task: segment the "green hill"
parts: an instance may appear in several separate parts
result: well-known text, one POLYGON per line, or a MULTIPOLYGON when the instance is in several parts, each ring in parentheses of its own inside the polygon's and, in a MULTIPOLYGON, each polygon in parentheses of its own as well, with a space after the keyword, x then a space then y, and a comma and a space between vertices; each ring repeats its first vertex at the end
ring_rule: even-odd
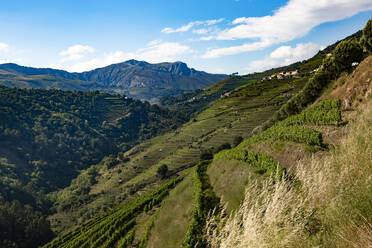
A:
MULTIPOLYGON (((58 236, 43 247, 287 247, 366 247, 370 246, 371 206, 371 124, 370 117, 372 86, 372 59, 367 28, 359 34, 326 49, 333 52, 331 56, 321 52, 309 60, 259 73, 242 76, 231 76, 206 89, 161 99, 161 107, 139 102, 123 97, 90 92, 37 91, 36 98, 29 102, 27 90, 3 89, 13 92, 3 104, 11 102, 5 109, 17 116, 15 123, 41 123, 43 128, 60 127, 55 116, 68 123, 77 118, 82 121, 76 127, 83 128, 87 119, 87 127, 102 135, 103 143, 99 150, 115 145, 115 153, 99 158, 84 168, 85 162, 75 169, 78 174, 67 187, 47 191, 49 228, 58 236), (297 69, 301 72, 294 77, 263 79, 270 74, 297 69), (28 121, 20 121, 23 116, 29 117, 24 98, 40 113, 28 121), (52 93, 66 95, 64 102, 43 97, 52 93), (130 130, 122 121, 132 117, 138 121, 130 130), (89 111, 76 107, 77 98, 89 111), (51 112, 47 116, 42 115, 45 109, 51 112), (361 62, 358 66, 352 66, 352 62, 361 62)), ((13 142, 21 140, 16 131, 30 132, 26 125, 11 129, 9 124, 2 133, 15 136, 13 142)), ((6 169, 16 176, 18 164, 3 160, 6 169)), ((24 173, 23 178, 39 178, 42 173, 24 173)), ((46 155, 51 154, 54 143, 45 143, 46 155)), ((72 150, 88 156, 88 147, 72 150)), ((28 214, 36 220, 39 212, 28 214)), ((85 130, 84 139, 90 137, 90 133, 85 130)), ((17 181, 5 177, 4 182, 17 181)), ((48 225, 44 218, 40 226, 48 225)), ((53 138, 39 138, 45 142, 53 138)), ((8 204, 6 209, 16 209, 8 204)), ((9 123, 7 115, 2 118, 9 123)))
MULTIPOLYGON (((57 90, 18 89, 0 86, 0 200, 5 212, 0 213, 1 218, 6 222, 10 215, 5 213, 15 211, 18 204, 30 206, 30 211, 39 211, 44 214, 50 214, 53 197, 47 197, 48 193, 61 189, 71 184, 71 180, 75 178, 81 171, 99 162, 107 155, 104 164, 107 168, 115 166, 118 162, 114 159, 119 151, 125 151, 142 141, 174 129, 186 120, 186 116, 178 114, 163 108, 119 95, 112 95, 96 92, 72 92, 57 90), (7 204, 16 201, 15 206, 7 204)), ((13 235, 16 230, 8 230, 9 225, 5 224, 4 229, 8 231, 13 235)))
MULTIPOLYGON (((273 192, 283 185, 284 189, 300 196, 303 177, 299 177, 299 161, 305 162, 314 159, 325 159, 328 154, 338 152, 338 143, 345 137, 345 133, 353 132, 355 124, 348 125, 362 106, 370 106, 371 86, 370 82, 372 57, 368 57, 355 70, 348 61, 362 60, 360 48, 354 40, 339 43, 331 57, 325 59, 317 74, 305 73, 298 77, 281 80, 261 80, 251 76, 231 77, 204 91, 165 99, 162 103, 174 109, 178 107, 192 112, 199 105, 202 110, 195 113, 192 119, 177 130, 149 140, 131 149, 119 158, 123 161, 110 170, 97 165, 97 182, 89 187, 90 201, 62 209, 64 203, 83 196, 75 193, 80 184, 76 182, 58 193, 56 204, 60 209, 51 220, 67 227, 77 221, 86 222, 81 226, 66 232, 46 247, 77 247, 81 244, 96 247, 206 247, 207 243, 214 248, 226 243, 229 248, 241 243, 243 247, 252 244, 239 239, 247 232, 260 232, 262 227, 262 240, 255 240, 255 248, 269 243, 273 247, 278 239, 278 247, 286 246, 286 228, 296 233, 297 229, 291 229, 291 221, 299 221, 303 229, 296 241, 304 238, 303 246, 324 245, 334 242, 325 229, 329 223, 327 218, 323 218, 324 212, 310 207, 322 205, 301 205, 305 208, 293 207, 298 212, 292 213, 293 202, 282 202, 273 192), (115 213, 124 208, 114 203, 122 201, 129 203, 139 201, 156 187, 165 188, 176 179, 183 180, 163 198, 146 207, 137 207, 140 211, 119 226, 125 229, 122 233, 105 231, 103 221, 99 217, 93 221, 84 221, 103 210, 112 208, 110 216, 116 221, 115 213), (227 219, 226 212, 238 211, 237 219, 250 217, 248 210, 260 211, 246 226, 235 219, 227 219), (157 169, 164 164, 169 168, 168 177, 174 179, 164 179, 157 174, 157 169), (272 209, 283 209, 278 213, 292 217, 287 220, 274 215, 270 216, 264 215, 272 209), (102 234, 99 239, 90 238, 89 232, 98 233, 100 229, 102 234), (203 235, 205 228, 209 228, 210 237, 203 235), (271 222, 284 228, 272 229, 271 222), (274 230, 275 237, 270 237, 268 230, 274 230), (229 239, 229 231, 238 237, 229 239), (245 140, 240 143, 236 136, 242 136, 245 140), (236 85, 225 91, 220 88, 236 85), (253 129, 266 121, 263 127, 253 129), (246 206, 241 204, 246 202, 253 205, 246 206), (242 233, 241 224, 246 228, 242 233)), ((349 184, 362 187, 363 198, 358 199, 356 194, 352 199, 361 205, 357 208, 363 218, 352 218, 357 223, 370 223, 368 187, 368 176, 371 172, 366 168, 367 175, 361 178, 361 183, 349 184)), ((294 65, 299 67, 314 63, 315 59, 294 65)), ((303 198, 291 195, 295 200, 303 198)), ((370 151, 362 157, 371 156, 370 151)), ((286 200, 286 194, 279 196, 286 200)), ((334 222, 332 228, 338 228, 334 222)), ((360 235, 365 235, 363 228, 360 235)), ((362 144, 371 143, 366 140, 362 144)), ((122 217, 126 216, 124 209, 122 217)))

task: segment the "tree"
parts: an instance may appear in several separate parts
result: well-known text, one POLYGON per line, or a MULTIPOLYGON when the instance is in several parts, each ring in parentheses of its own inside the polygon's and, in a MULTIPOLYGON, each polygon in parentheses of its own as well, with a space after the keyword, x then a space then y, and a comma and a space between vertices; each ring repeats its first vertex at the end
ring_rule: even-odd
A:
POLYGON ((337 74, 343 71, 347 71, 351 69, 352 67, 352 63, 355 62, 359 62, 362 60, 363 56, 363 50, 359 43, 355 41, 341 41, 337 46, 334 51, 332 58, 336 71, 337 74))
POLYGON ((157 172, 158 176, 162 179, 166 178, 166 177, 168 173, 168 166, 164 164, 162 164, 157 170, 157 172))
POLYGON ((363 30, 363 34, 361 38, 360 42, 363 47, 371 52, 372 52, 372 19, 369 19, 363 30))

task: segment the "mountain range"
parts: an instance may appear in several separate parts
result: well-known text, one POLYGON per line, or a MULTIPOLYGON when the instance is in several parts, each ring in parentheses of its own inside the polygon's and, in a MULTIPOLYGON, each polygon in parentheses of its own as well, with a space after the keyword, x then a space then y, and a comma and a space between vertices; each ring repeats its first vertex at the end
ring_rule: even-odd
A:
POLYGON ((363 30, 327 47, 309 59, 262 72, 239 76, 232 75, 204 89, 161 98, 158 104, 152 104, 121 95, 102 93, 95 89, 126 90, 144 95, 166 94, 184 90, 168 84, 166 89, 157 80, 156 85, 135 83, 134 76, 142 75, 151 78, 164 73, 175 78, 190 77, 194 72, 181 62, 154 65, 133 60, 84 73, 71 73, 59 70, 29 68, 12 64, 0 65, 0 82, 25 88, 30 86, 81 89, 89 92, 56 90, 12 88, 0 85, 0 247, 8 248, 115 247, 127 248, 282 247, 372 247, 372 198, 371 189, 372 165, 372 19, 363 30), (279 77, 280 72, 299 71, 296 75, 279 77))
POLYGON ((128 60, 128 61, 80 73, 72 73, 62 70, 47 68, 37 68, 21 66, 16 64, 10 63, 0 65, 0 84, 11 87, 26 88, 60 89, 65 90, 80 90, 84 91, 93 90, 98 90, 111 93, 122 93, 140 99, 148 100, 154 102, 161 96, 193 90, 206 88, 228 76, 221 74, 212 74, 190 68, 184 62, 164 63, 152 64, 144 61, 128 60))

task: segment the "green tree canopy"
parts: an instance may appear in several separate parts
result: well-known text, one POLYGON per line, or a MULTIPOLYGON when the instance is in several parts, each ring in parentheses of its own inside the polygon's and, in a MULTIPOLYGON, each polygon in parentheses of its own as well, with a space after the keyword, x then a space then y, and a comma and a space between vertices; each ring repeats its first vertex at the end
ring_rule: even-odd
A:
POLYGON ((363 30, 363 34, 361 38, 361 45, 365 48, 371 52, 372 52, 372 19, 369 19, 363 30))
POLYGON ((355 62, 359 62, 362 60, 363 56, 363 50, 359 43, 355 41, 342 41, 336 48, 334 51, 332 58, 335 68, 337 72, 347 71, 351 69, 352 67, 352 63, 355 62))
POLYGON ((157 173, 162 179, 166 178, 166 177, 168 173, 168 166, 164 164, 163 164, 157 169, 157 173))

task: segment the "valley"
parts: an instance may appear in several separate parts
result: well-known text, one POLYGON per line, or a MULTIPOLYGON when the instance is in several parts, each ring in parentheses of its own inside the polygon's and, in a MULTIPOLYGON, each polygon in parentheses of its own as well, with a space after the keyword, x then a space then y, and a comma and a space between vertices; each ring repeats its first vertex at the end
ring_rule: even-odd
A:
POLYGON ((372 218, 371 212, 372 76, 372 20, 368 20, 364 29, 323 49, 309 59, 261 72, 244 75, 209 74, 189 68, 182 62, 152 64, 142 61, 132 60, 82 73, 71 73, 61 70, 24 67, 13 64, 0 64, 0 184, 0 247, 28 247, 58 248, 103 247, 171 248, 176 247, 368 247, 372 242, 370 238, 372 218))

